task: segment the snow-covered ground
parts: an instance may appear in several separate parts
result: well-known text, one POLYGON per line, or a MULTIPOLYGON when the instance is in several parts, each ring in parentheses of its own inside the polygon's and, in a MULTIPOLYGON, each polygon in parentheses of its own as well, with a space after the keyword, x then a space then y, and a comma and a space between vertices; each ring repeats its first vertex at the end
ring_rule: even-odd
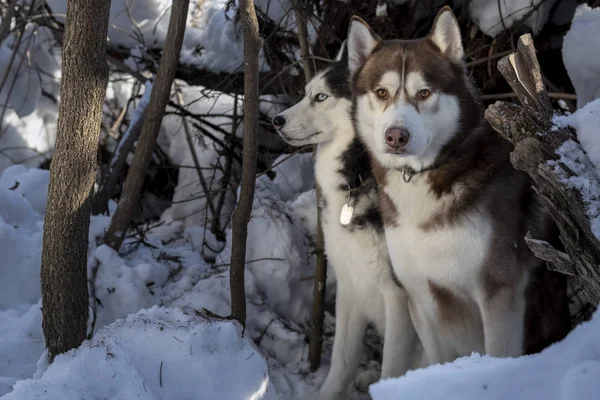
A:
POLYGON ((414 400, 478 400, 482 399, 539 400, 597 400, 600 389, 600 311, 596 311, 592 320, 584 323, 577 327, 561 342, 549 347, 539 354, 520 357, 499 359, 475 354, 444 365, 436 365, 423 370, 410 371, 401 379, 383 380, 371 386, 370 393, 374 400, 395 400, 400 398, 414 400))
POLYGON ((274 400, 278 398, 269 377, 267 364, 257 348, 248 340, 241 337, 241 328, 233 322, 212 320, 184 312, 177 308, 160 308, 156 306, 117 321, 109 326, 98 331, 92 340, 86 342, 77 349, 57 357, 53 363, 42 372, 40 365, 39 378, 19 381, 12 392, 4 396, 2 400, 43 399, 51 400, 112 399, 189 399, 198 398, 232 400, 244 399, 255 400, 274 400))
MULTIPOLYGON (((19 394, 48 390, 56 398, 80 398, 86 390, 100 397, 112 393, 108 398, 125 398, 144 387, 158 398, 170 399, 196 387, 196 380, 179 392, 156 392, 155 378, 158 370, 142 368, 141 349, 153 355, 146 360, 158 360, 174 351, 162 338, 174 336, 195 346, 194 335, 215 336, 217 349, 212 357, 233 360, 249 355, 250 342, 256 345, 254 358, 268 364, 268 381, 281 398, 301 398, 305 393, 313 391, 324 378, 326 367, 314 374, 308 374, 306 330, 309 317, 312 282, 309 278, 315 262, 311 253, 312 234, 315 230, 314 178, 311 166, 312 154, 300 154, 279 163, 274 181, 264 176, 257 180, 257 195, 249 230, 246 281, 248 317, 245 341, 226 354, 217 350, 239 340, 230 326, 219 322, 221 328, 228 330, 228 338, 219 338, 209 322, 182 316, 180 309, 192 315, 205 309, 224 317, 230 313, 228 267, 230 244, 213 264, 206 263, 197 249, 202 237, 202 227, 185 228, 181 221, 166 223, 150 229, 143 244, 125 241, 126 255, 119 255, 107 246, 96 246, 97 240, 109 226, 110 218, 105 216, 91 217, 88 275, 95 278, 93 288, 97 318, 95 339, 47 370, 43 361, 44 342, 41 324, 39 273, 45 196, 49 175, 47 171, 19 166, 8 167, 0 177, 0 247, 4 250, 0 276, 0 395, 9 393, 16 381, 34 376, 43 378, 41 382, 29 381, 17 386, 19 394), (86 384, 79 382, 63 393, 58 391, 71 375, 70 370, 89 369, 76 376, 87 376, 86 384), (133 382, 120 393, 121 380, 114 381, 107 378, 126 370, 133 382), (136 350, 127 346, 142 326, 148 330, 136 350), (165 311, 134 313, 155 306, 169 307, 172 317, 166 317, 165 311), (169 334, 160 333, 162 323, 169 326, 169 334), (204 328, 193 328, 194 323, 202 323, 204 328), (94 373, 98 369, 109 371, 102 374, 94 373)), ((220 373, 194 358, 188 361, 198 367, 185 367, 185 360, 170 356, 171 368, 190 368, 194 371, 220 373)), ((325 346, 325 363, 331 348, 332 318, 328 313, 325 346)), ((258 390, 263 381, 253 381, 239 390, 258 390)), ((263 371, 255 364, 248 364, 251 370, 263 371)), ((14 394, 6 398, 24 398, 14 394)), ((182 344, 174 339, 172 346, 182 344)))
MULTIPOLYGON (((43 222, 49 173, 36 168, 52 151, 56 126, 60 53, 53 44, 50 31, 30 24, 11 62, 17 39, 11 34, 0 46, 0 77, 8 70, 9 78, 0 92, 0 102, 6 104, 0 136, 0 400, 108 398, 180 399, 185 398, 228 399, 304 399, 326 378, 335 319, 326 313, 323 367, 315 373, 308 372, 306 332, 310 317, 316 214, 312 155, 303 154, 275 159, 274 180, 265 175, 257 179, 256 197, 248 234, 246 280, 248 319, 245 333, 232 321, 208 318, 203 309, 224 317, 230 313, 228 264, 231 247, 231 231, 226 227, 226 239, 217 251, 207 250, 205 245, 214 241, 199 211, 206 209, 194 168, 181 168, 172 206, 148 230, 142 243, 130 237, 119 254, 98 242, 110 224, 110 216, 91 217, 88 263, 91 301, 96 317, 94 337, 77 349, 59 357, 50 367, 45 362, 39 279, 43 222)), ((403 378, 381 382, 371 388, 373 399, 502 399, 595 399, 600 388, 600 314, 540 355, 504 360, 474 355, 449 364, 409 373, 403 378)), ((579 139, 597 169, 600 164, 597 128, 600 116, 599 63, 597 45, 598 9, 580 6, 562 47, 566 66, 577 92, 579 112, 555 119, 556 125, 572 125, 581 131, 579 139)), ((192 1, 180 62, 215 71, 233 72, 242 64, 242 34, 235 29, 231 12, 224 13, 226 0, 192 1)), ((147 50, 163 46, 171 3, 167 0, 112 0, 109 34, 111 45, 129 48, 128 67, 140 71, 147 50)), ((470 3, 471 18, 483 32, 495 37, 504 24, 507 28, 534 9, 526 22, 535 32, 543 27, 554 1, 526 0, 511 1, 477 0, 470 3)), ((212 115, 206 120, 229 131, 236 98, 219 93, 206 95, 204 88, 175 83, 188 112, 212 115)), ((174 165, 194 165, 179 115, 168 115, 163 122, 158 143, 174 165)), ((136 93, 141 98, 126 111, 129 121, 142 111, 149 84, 141 86, 138 94, 134 78, 112 79, 106 97, 120 111, 136 93)), ((295 23, 289 0, 258 0, 256 5, 273 19, 292 29, 295 23)), ((371 335, 359 371, 377 371, 381 344, 371 335)), ((213 166, 219 156, 212 141, 206 138, 194 149, 202 167, 213 166)), ((66 0, 45 0, 58 21, 64 20, 66 0)), ((576 1, 561 0, 559 16, 572 15, 576 1)), ((573 148, 564 150, 565 160, 576 161, 581 149, 573 142, 573 148)), ((573 183, 593 192, 598 185, 597 177, 589 176, 586 182, 573 183)), ((335 277, 330 270, 327 289, 329 302, 335 293, 335 277)), ((263 98, 262 112, 274 113, 273 97, 263 98)), ((596 231, 600 232, 600 207, 590 206, 590 216, 598 219, 596 231)), ((310 21, 309 36, 313 38, 319 21, 310 21)), ((367 395, 354 390, 350 399, 367 399, 367 395)), ((234 206, 235 196, 232 192, 226 207, 234 206)), ((243 136, 243 125, 238 125, 235 135, 243 136)), ((386 13, 382 1, 378 13, 386 13)), ((221 133, 208 128, 218 139, 221 133)))

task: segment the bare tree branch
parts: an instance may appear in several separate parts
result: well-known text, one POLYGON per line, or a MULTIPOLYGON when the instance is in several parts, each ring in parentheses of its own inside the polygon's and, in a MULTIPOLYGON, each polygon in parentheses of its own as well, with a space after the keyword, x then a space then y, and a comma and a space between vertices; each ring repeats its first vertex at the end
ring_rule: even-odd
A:
POLYGON ((255 187, 257 164, 258 133, 259 97, 258 72, 259 68, 258 57, 261 45, 258 22, 254 2, 247 0, 240 0, 241 23, 244 35, 244 132, 243 147, 243 161, 241 187, 238 202, 232 217, 232 247, 230 265, 231 315, 245 328, 246 310, 245 288, 244 284, 246 243, 247 239, 247 226, 251 216, 255 187))
MULTIPOLYGON (((326 288, 327 267, 324 248, 324 239, 321 221, 321 211, 319 206, 321 197, 321 189, 317 182, 316 187, 317 219, 317 226, 316 249, 315 248, 316 260, 315 271, 313 285, 313 300, 309 346, 309 355, 308 355, 311 371, 316 371, 320 365, 321 360, 326 288)), ((311 67, 309 48, 307 28, 301 0, 293 0, 293 5, 298 29, 297 34, 300 46, 304 72, 306 83, 312 79, 314 71, 314 63, 311 67)), ((316 147, 313 154, 316 155, 316 147)))
POLYGON ((165 43, 165 48, 152 89, 150 100, 142 127, 142 131, 127 178, 124 185, 120 201, 113 217, 111 225, 106 237, 106 243, 115 250, 119 249, 124 239, 137 205, 143 183, 154 149, 166 106, 168 102, 183 41, 186 24, 189 0, 173 0, 167 36, 165 43))

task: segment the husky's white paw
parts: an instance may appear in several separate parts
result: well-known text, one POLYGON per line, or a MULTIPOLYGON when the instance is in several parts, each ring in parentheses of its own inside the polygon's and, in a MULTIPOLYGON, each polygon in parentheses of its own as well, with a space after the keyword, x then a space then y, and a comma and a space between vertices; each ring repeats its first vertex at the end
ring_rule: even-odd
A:
POLYGON ((357 389, 358 390, 365 393, 368 393, 369 387, 372 384, 380 380, 380 372, 372 370, 367 370, 358 374, 355 379, 354 384, 357 389))

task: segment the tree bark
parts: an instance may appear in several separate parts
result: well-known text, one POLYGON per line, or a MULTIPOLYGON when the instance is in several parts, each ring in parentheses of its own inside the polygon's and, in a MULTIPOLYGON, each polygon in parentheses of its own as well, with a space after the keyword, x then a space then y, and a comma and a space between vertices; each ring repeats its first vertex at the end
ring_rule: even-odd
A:
POLYGON ((124 184, 122 194, 106 237, 105 243, 114 249, 118 251, 124 239, 137 205, 144 180, 150 162, 164 114, 170 95, 171 89, 179 59, 186 25, 189 0, 173 0, 167 36, 163 53, 152 89, 148 106, 146 110, 140 137, 127 177, 124 184))
MULTIPOLYGON (((317 219, 317 225, 316 246, 315 250, 316 258, 315 270, 313 284, 313 300, 311 322, 311 328, 309 340, 309 352, 308 357, 311 371, 316 371, 320 366, 322 351, 322 344, 325 304, 326 289, 327 267, 324 246, 324 239, 321 221, 321 211, 319 206, 321 197, 321 189, 317 182, 316 187, 317 219)), ((297 28, 297 34, 301 52, 304 73, 306 84, 312 79, 314 71, 314 63, 311 63, 306 23, 301 0, 294 0, 293 4, 297 28)), ((315 147, 314 154, 316 156, 317 149, 315 147)))
MULTIPOLYGON (((543 83, 531 36, 527 34, 520 37, 516 52, 501 59, 498 63, 498 68, 520 100, 522 107, 511 103, 498 102, 488 107, 485 113, 486 118, 495 130, 515 145, 510 160, 516 169, 526 172, 534 180, 536 189, 542 200, 549 210, 560 231, 560 239, 566 249, 566 254, 554 248, 549 244, 527 236, 526 241, 536 256, 553 264, 552 269, 571 275, 591 303, 596 305, 600 303, 600 242, 593 234, 584 202, 579 192, 565 183, 564 178, 571 178, 575 173, 560 163, 561 174, 557 174, 548 162, 560 160, 556 151, 565 141, 575 139, 576 133, 572 129, 553 127, 552 118, 553 110, 543 83)), ((591 163, 587 160, 586 171, 580 172, 591 176, 595 174, 591 163)))
POLYGON ((87 258, 91 197, 97 166, 96 160, 102 113, 109 71, 106 59, 106 40, 111 0, 105 0, 69 0, 67 6, 65 36, 63 48, 62 74, 57 132, 55 150, 50 169, 50 180, 44 228, 41 272, 43 319, 42 324, 50 361, 57 355, 79 346, 86 337, 88 317, 87 258))
POLYGON ((259 99, 259 82, 258 78, 259 68, 258 60, 261 44, 257 17, 253 1, 240 0, 239 7, 244 38, 244 127, 242 173, 240 193, 237 205, 232 216, 232 245, 230 265, 231 315, 245 328, 246 310, 246 305, 244 281, 247 234, 247 226, 251 216, 255 187, 257 163, 259 99))

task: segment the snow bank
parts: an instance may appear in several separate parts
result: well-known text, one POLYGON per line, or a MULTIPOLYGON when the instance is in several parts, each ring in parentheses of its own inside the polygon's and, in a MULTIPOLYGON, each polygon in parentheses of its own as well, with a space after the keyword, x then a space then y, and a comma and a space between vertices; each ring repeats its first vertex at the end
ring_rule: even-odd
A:
MULTIPOLYGON (((141 42, 148 46, 154 46, 158 44, 163 44, 167 31, 171 4, 171 0, 146 0, 142 1, 122 0, 114 0, 111 4, 109 23, 108 38, 111 43, 125 47, 132 47, 141 42)), ((46 0, 46 4, 53 13, 56 20, 60 22, 64 23, 66 18, 67 4, 67 0, 46 0)))
POLYGON ((586 207, 586 212, 591 224, 592 233, 600 239, 600 135, 598 135, 598 124, 600 120, 600 98, 572 114, 563 116, 554 116, 553 123, 558 127, 571 126, 576 129, 578 139, 582 146, 571 140, 565 142, 556 152, 560 157, 560 161, 577 175, 568 178, 557 162, 548 162, 554 169, 555 173, 563 177, 563 182, 569 186, 578 190, 586 207))
POLYGON ((20 163, 30 166, 38 166, 53 149, 58 109, 57 104, 50 97, 58 98, 59 88, 58 81, 60 74, 60 61, 53 51, 54 40, 51 31, 47 28, 29 25, 19 41, 14 33, 10 35, 0 44, 0 77, 6 77, 0 92, 0 104, 7 106, 1 113, 3 118, 0 131, 0 172, 10 165, 20 163), (42 98, 42 90, 48 95, 42 98))
POLYGON ((45 349, 44 337, 42 330, 41 300, 32 305, 21 304, 9 309, 0 308, 0 396, 11 391, 12 386, 20 379, 30 378, 35 371, 38 360, 45 349))
POLYGON ((0 310, 6 310, 22 304, 31 305, 37 303, 40 296, 39 270, 40 266, 43 217, 49 175, 47 171, 29 170, 21 165, 8 167, 0 178, 0 249, 2 249, 2 263, 0 269, 0 310))
MULTIPOLYGON (((226 12, 227 0, 207 0, 200 2, 190 2, 187 25, 180 57, 180 62, 213 71, 234 72, 243 64, 243 35, 240 28, 234 24, 234 12, 226 12)), ((123 0, 114 0, 111 4, 108 35, 109 43, 115 46, 131 49, 131 56, 125 63, 137 71, 142 65, 138 62, 148 49, 162 48, 166 39, 172 0, 145 0, 141 1, 123 0)), ((57 20, 64 23, 67 5, 67 0, 48 0, 46 2, 57 20)), ((286 3, 275 7, 275 4, 288 2, 273 2, 269 16, 281 14, 278 9, 284 9, 286 3)), ((262 62, 263 70, 268 70, 266 63, 262 62)))
MULTIPOLYGON (((312 289, 312 280, 302 279, 312 276, 314 269, 314 258, 311 254, 311 234, 316 233, 316 207, 312 166, 312 154, 300 154, 281 162, 287 156, 281 156, 275 163, 282 162, 275 170, 277 175, 272 182, 265 174, 257 179, 253 208, 248 230, 254 234, 248 234, 246 257, 248 270, 253 278, 258 294, 264 296, 267 305, 281 315, 298 322, 307 321, 310 317, 310 293, 312 289)), ((226 249, 217 258, 222 262, 229 262, 232 238, 229 230, 226 249)))
POLYGON ((577 96, 577 107, 580 108, 595 99, 600 98, 600 42, 597 37, 600 33, 600 7, 592 8, 586 4, 582 4, 576 10, 573 18, 571 27, 564 37, 562 51, 563 61, 576 92, 577 96))
POLYGON ((396 400, 400 398, 408 400, 468 400, 493 399, 530 400, 534 399, 555 400, 597 400, 600 389, 600 311, 597 311, 592 320, 577 327, 561 342, 553 345, 539 354, 514 358, 495 358, 474 354, 443 365, 437 365, 424 369, 408 372, 403 378, 382 380, 369 388, 373 400, 396 400))
POLYGON ((600 99, 596 99, 572 114, 561 116, 555 116, 552 122, 557 126, 572 126, 577 132, 577 138, 583 148, 587 154, 590 160, 595 167, 598 178, 600 178, 600 132, 598 128, 600 121, 600 99))
POLYGON ((45 207, 48 179, 48 172, 29 168, 20 165, 7 168, 0 177, 0 248, 2 252, 2 261, 0 265, 0 396, 8 391, 17 380, 29 377, 35 370, 37 361, 44 348, 44 340, 41 327, 40 283, 39 279, 43 218, 45 207))
MULTIPOLYGON (((142 244, 135 238, 128 238, 120 254, 105 246, 97 246, 97 241, 109 226, 110 217, 92 215, 89 236, 88 276, 94 280, 91 303, 96 307, 96 339, 77 351, 68 362, 68 371, 50 368, 41 382, 17 383, 16 392, 7 398, 35 398, 23 396, 26 390, 47 390, 53 395, 44 398, 81 398, 81 390, 89 390, 101 397, 105 386, 100 380, 121 371, 132 383, 123 389, 137 394, 138 385, 152 386, 145 380, 156 379, 157 371, 146 372, 131 361, 136 354, 121 351, 121 345, 128 351, 121 333, 113 333, 115 328, 100 329, 120 318, 136 321, 147 317, 143 312, 137 318, 131 315, 155 305, 193 310, 207 309, 220 315, 230 315, 228 256, 224 255, 213 265, 204 261, 197 246, 198 228, 186 228, 180 220, 149 228, 142 244), (99 378, 86 387, 83 378, 66 393, 54 391, 79 369, 99 378), (118 362, 107 358, 105 348, 102 357, 93 348, 107 336, 113 337, 108 342, 118 362)), ((259 181, 253 219, 249 227, 248 258, 246 285, 248 312, 246 335, 260 345, 261 352, 266 355, 272 384, 284 398, 300 398, 320 382, 306 381, 307 364, 306 360, 307 346, 303 329, 309 318, 312 281, 304 279, 312 274, 311 235, 315 230, 314 180, 311 154, 303 154, 276 161, 276 178, 272 181, 265 175, 259 181)), ((39 282, 42 229, 49 175, 47 171, 12 165, 0 177, 0 247, 3 251, 3 261, 0 265, 0 396, 11 391, 16 382, 34 376, 38 359, 43 358, 44 340, 41 325, 40 287, 39 282)), ((170 359, 161 353, 153 353, 157 364, 164 358, 164 374, 170 359)), ((129 392, 115 392, 114 397, 120 393, 128 399, 129 392)), ((150 344, 142 342, 135 352, 150 344)), ((326 346, 330 347, 331 338, 327 338, 326 346)), ((214 341, 222 340, 215 334, 214 341)), ((220 378, 211 374, 213 380, 220 378)))
POLYGON ((502 32, 504 28, 508 29, 528 15, 531 15, 523 22, 528 26, 537 34, 543 27, 556 0, 514 0, 508 1, 486 0, 472 0, 469 5, 469 11, 472 19, 482 32, 492 37, 496 36, 502 32))
MULTIPOLYGON (((173 198, 174 203, 161 218, 164 221, 183 221, 185 227, 204 226, 207 216, 207 210, 204 192, 200 184, 197 172, 186 136, 186 132, 182 125, 182 118, 177 115, 171 114, 165 116, 162 123, 159 144, 165 151, 174 165, 185 166, 179 169, 178 181, 173 198)), ((207 93, 203 87, 189 86, 177 79, 176 84, 181 94, 185 110, 193 114, 202 116, 208 124, 202 124, 202 128, 209 132, 218 141, 226 141, 226 136, 223 132, 232 133, 235 102, 234 97, 223 93, 207 93), (213 126, 221 129, 214 129, 213 126)), ((191 119, 186 119, 194 145, 194 149, 207 185, 212 190, 220 197, 221 191, 221 183, 224 168, 215 168, 219 160, 219 154, 220 146, 207 135, 202 134, 194 125, 198 121, 191 119)), ((227 193, 221 220, 221 227, 229 223, 228 217, 235 205, 235 196, 227 193)), ((238 122, 235 134, 241 138, 243 130, 243 124, 238 122)), ((240 96, 237 103, 237 115, 241 115, 243 102, 240 96)), ((235 177, 239 172, 237 167, 232 170, 231 184, 235 184, 235 177)), ((167 107, 167 112, 177 111, 171 107, 167 107)), ((224 156, 220 162, 224 163, 224 156)))
POLYGON ((84 398, 127 399, 137 398, 150 399, 169 399, 198 398, 232 400, 275 400, 277 396, 268 376, 267 365, 257 348, 246 339, 240 337, 240 330, 234 322, 211 321, 186 313, 178 309, 154 307, 114 323, 100 330, 91 341, 86 341, 78 349, 57 357, 39 379, 30 379, 18 382, 11 393, 4 396, 2 400, 43 398, 49 400, 79 400, 84 398))

